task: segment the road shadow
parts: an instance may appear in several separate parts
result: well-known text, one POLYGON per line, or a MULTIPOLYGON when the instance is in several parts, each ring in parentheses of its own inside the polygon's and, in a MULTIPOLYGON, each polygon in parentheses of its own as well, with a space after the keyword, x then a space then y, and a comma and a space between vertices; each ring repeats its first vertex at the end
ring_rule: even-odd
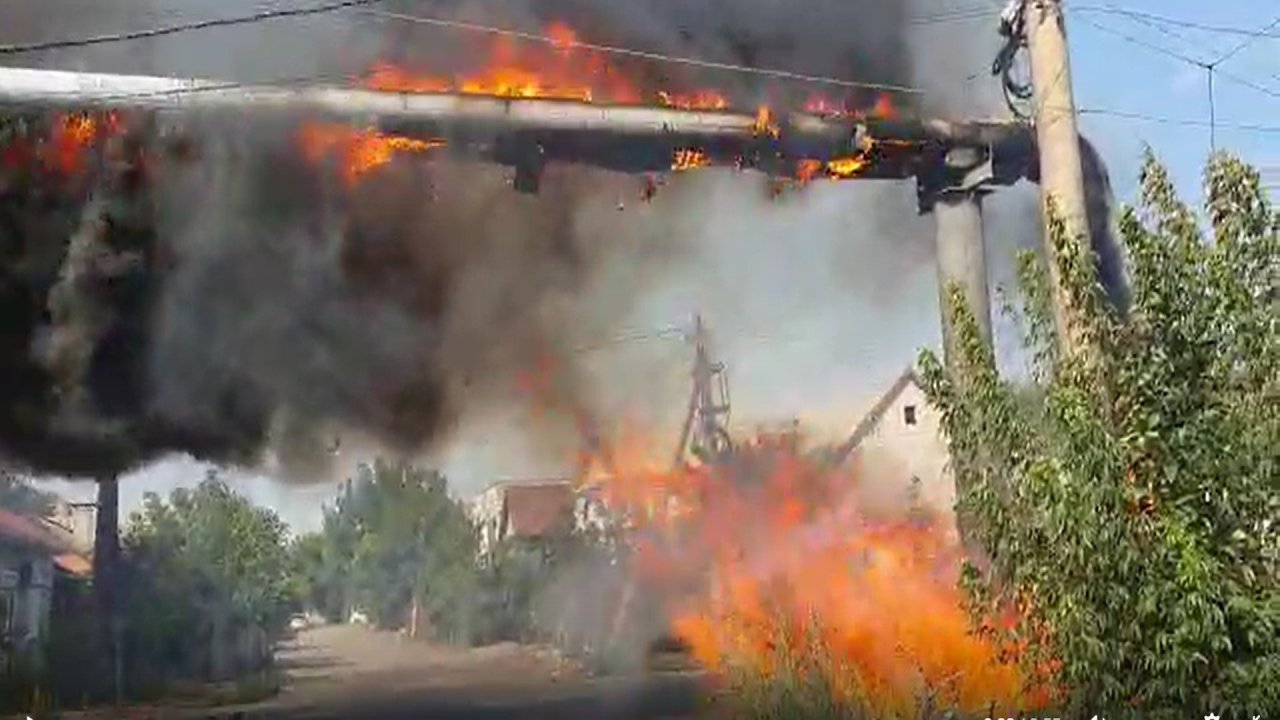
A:
POLYGON ((495 688, 488 693, 437 690, 426 693, 392 693, 374 697, 352 697, 326 706, 268 709, 239 716, 245 720, 345 720, 352 718, 399 720, 657 720, 667 718, 692 717, 699 709, 705 687, 700 678, 694 674, 613 679, 587 685, 569 694, 556 697, 535 697, 503 698, 504 693, 495 688))

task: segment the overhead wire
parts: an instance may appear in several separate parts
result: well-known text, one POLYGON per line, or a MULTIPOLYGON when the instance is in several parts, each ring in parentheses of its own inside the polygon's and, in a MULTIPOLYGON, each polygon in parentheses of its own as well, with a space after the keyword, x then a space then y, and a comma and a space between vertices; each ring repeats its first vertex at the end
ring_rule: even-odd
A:
MULTIPOLYGON (((1187 118, 1173 118, 1142 113, 1101 108, 1086 107, 1077 109, 1079 115, 1094 115, 1150 122, 1159 124, 1176 125, 1192 127, 1209 127, 1212 121, 1187 118)), ((1280 125, 1267 125, 1216 121, 1216 127, 1244 132, 1265 133, 1280 133, 1280 125)))
MULTIPOLYGON (((1217 66, 1225 59, 1229 59, 1237 50, 1214 61, 1204 61, 1145 40, 1084 18, 1077 18, 1082 22, 1100 31, 1117 37, 1131 43, 1161 54, 1175 60, 1208 70, 1213 70, 1220 76, 1237 84, 1254 90, 1272 97, 1280 98, 1280 90, 1269 88, 1233 74, 1222 72, 1217 66)), ((1275 23, 1280 26, 1280 17, 1275 23)))
MULTIPOLYGON (((0 46, 0 54, 16 54, 48 49, 127 41, 200 30, 215 27, 261 22, 278 18, 304 16, 344 10, 410 22, 510 37, 562 47, 569 46, 601 52, 634 56, 655 61, 700 66, 723 70, 768 75, 793 80, 916 93, 924 92, 920 87, 866 82, 716 62, 595 43, 573 42, 538 34, 473 23, 386 11, 370 7, 384 0, 343 0, 314 6, 267 10, 243 16, 211 19, 136 32, 16 45, 0 46)), ((223 91, 266 85, 300 86, 326 80, 353 80, 350 74, 321 73, 250 82, 228 81, 154 91, 142 91, 102 97, 98 100, 112 100, 223 91)), ((1179 118, 1170 118, 1102 108, 1084 108, 1079 113, 1151 122, 1190 126, 1216 125, 1242 131, 1267 133, 1280 132, 1280 127, 1246 123, 1218 123, 1179 118)), ((1087 24, 1183 62, 1206 68, 1207 63, 1161 46, 1143 41, 1116 30, 1085 20, 1087 24)), ((985 8, 966 8, 917 19, 924 22, 993 14, 985 8)), ((1215 62, 1220 62, 1238 53, 1248 43, 1243 43, 1215 62)), ((1260 91, 1280 96, 1267 88, 1255 87, 1260 91)), ((993 7, 999 7, 999 0, 989 0, 993 7)), ((1266 30, 1280 24, 1279 17, 1266 30)))
MULTIPOLYGON (((1280 90, 1276 90, 1230 73, 1221 71, 1220 65, 1233 57, 1255 41, 1257 37, 1249 37, 1226 53, 1211 61, 1204 61, 1092 21, 1085 17, 1076 16, 1078 20, 1100 31, 1120 38, 1128 42, 1148 49, 1168 57, 1206 70, 1207 94, 1209 120, 1207 124, 1210 136, 1210 147, 1216 149, 1216 132, 1218 127, 1216 102, 1215 79, 1221 77, 1234 83, 1271 97, 1280 98, 1280 90)), ((1263 28, 1263 33, 1280 26, 1280 16, 1263 28)))
POLYGON ((809 83, 916 94, 926 92, 921 88, 899 84, 852 80, 723 62, 705 60, 619 46, 555 38, 542 34, 497 27, 478 23, 370 8, 357 8, 356 12, 371 16, 399 20, 412 23, 499 36, 546 44, 559 48, 576 48, 602 53, 701 68, 766 76, 809 83))
POLYGON ((1253 44, 1260 37, 1274 37, 1266 33, 1280 26, 1280 16, 1277 16, 1274 20, 1264 27, 1260 33, 1252 35, 1248 37, 1240 43, 1211 63, 1211 65, 1216 66, 1222 64, 1253 44))
POLYGON ((149 29, 120 33, 18 44, 0 45, 0 55, 13 55, 50 50, 83 47, 147 39, 214 28, 251 24, 282 18, 292 18, 322 14, 372 5, 385 0, 340 0, 340 1, 310 6, 272 9, 235 17, 213 18, 149 29))
POLYGON ((1254 30, 1246 28, 1213 25, 1156 14, 1111 6, 1073 5, 1067 6, 1070 11, 1077 12, 1107 14, 1123 16, 1156 24, 1193 29, 1212 33, 1241 35, 1253 38, 1280 39, 1280 33, 1269 32, 1275 25, 1261 30, 1254 30))
POLYGON ((906 21, 908 25, 916 26, 937 24, 965 20, 990 18, 993 14, 992 9, 985 7, 972 7, 967 9, 955 9, 930 15, 910 17, 906 21))

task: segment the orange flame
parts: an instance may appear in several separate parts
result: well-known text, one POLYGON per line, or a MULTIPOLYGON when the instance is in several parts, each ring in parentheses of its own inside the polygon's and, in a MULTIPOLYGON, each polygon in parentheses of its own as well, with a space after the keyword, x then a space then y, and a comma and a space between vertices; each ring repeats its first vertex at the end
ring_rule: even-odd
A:
POLYGON ((731 104, 724 95, 714 90, 702 90, 684 93, 664 91, 644 92, 602 53, 583 45, 573 28, 562 22, 554 22, 544 30, 550 44, 520 43, 506 37, 498 37, 488 49, 488 57, 481 70, 452 76, 416 73, 388 63, 377 63, 364 78, 363 84, 370 89, 392 92, 430 93, 458 92, 464 94, 516 98, 539 98, 622 104, 656 104, 687 110, 727 110, 731 104))
POLYGON ((363 81, 370 89, 394 92, 430 93, 455 92, 465 94, 515 98, 538 98, 571 100, 586 102, 638 103, 642 100, 640 92, 599 53, 580 47, 576 32, 565 23, 553 23, 545 30, 551 45, 520 43, 506 37, 496 38, 488 50, 488 57, 481 71, 451 76, 414 73, 387 63, 376 64, 363 81))
POLYGON ((122 128, 120 120, 114 112, 98 115, 88 113, 61 114, 55 119, 48 141, 42 154, 46 167, 66 175, 77 175, 85 170, 89 152, 104 136, 118 134, 122 128))
POLYGON ((316 164, 336 154, 339 159, 344 180, 350 185, 354 185, 367 173, 390 162, 399 153, 420 153, 444 146, 445 142, 440 139, 422 139, 386 134, 373 129, 357 129, 346 126, 320 123, 308 123, 299 130, 299 138, 304 156, 316 164))
POLYGON ((807 183, 817 175, 823 168, 823 164, 821 161, 812 159, 802 159, 797 163, 796 174, 796 179, 803 183, 807 183))
POLYGON ((697 149, 690 149, 682 148, 674 151, 673 155, 672 168, 673 171, 682 171, 709 166, 710 160, 704 151, 697 149))
POLYGON ((943 706, 971 713, 994 707, 1025 707, 1040 700, 1028 692, 1017 668, 1006 663, 994 642, 973 633, 957 582, 961 551, 952 528, 923 512, 893 518, 875 515, 858 502, 858 478, 821 467, 798 451, 798 445, 765 438, 738 450, 733 465, 685 467, 667 473, 624 462, 634 452, 615 454, 616 472, 602 483, 604 500, 634 527, 637 572, 668 601, 673 628, 704 666, 733 675, 744 669, 763 680, 784 681, 783 675, 801 666, 819 675, 839 701, 862 703, 880 716, 901 716, 929 693, 943 706))
POLYGON ((891 119, 897 116, 897 110, 892 98, 888 93, 881 93, 878 97, 876 102, 871 112, 873 117, 891 119))
POLYGON ((896 117, 898 112, 891 95, 887 93, 879 93, 871 109, 854 110, 850 109, 853 103, 849 101, 837 102, 825 96, 811 96, 804 106, 806 112, 826 117, 866 117, 888 119, 896 117))
POLYGON ((838 179, 848 179, 857 177, 870 163, 865 156, 848 156, 830 159, 825 165, 825 169, 831 177, 838 179))
POLYGON ((775 138, 780 137, 781 131, 780 127, 775 121, 771 109, 767 106, 763 105, 758 108, 755 120, 753 124, 753 133, 759 136, 766 135, 775 138))
POLYGON ((687 110, 727 110, 730 106, 729 100, 716 91, 705 90, 687 94, 671 93, 664 91, 657 91, 657 97, 660 103, 669 107, 687 110))

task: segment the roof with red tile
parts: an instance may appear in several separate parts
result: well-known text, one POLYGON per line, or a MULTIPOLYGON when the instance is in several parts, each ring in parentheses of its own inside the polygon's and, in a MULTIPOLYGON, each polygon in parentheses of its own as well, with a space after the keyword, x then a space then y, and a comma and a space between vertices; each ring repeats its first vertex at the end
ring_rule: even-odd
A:
POLYGON ((572 533, 576 499, 572 484, 568 482, 541 482, 534 484, 508 484, 503 487, 508 537, 536 538, 572 533))
POLYGON ((92 574, 92 562, 87 558, 82 555, 74 553, 64 553, 54 557, 54 563, 60 570, 71 575, 83 578, 88 577, 92 574))
POLYGON ((41 549, 52 554, 72 552, 71 542, 46 528, 38 521, 0 507, 0 540, 41 549))

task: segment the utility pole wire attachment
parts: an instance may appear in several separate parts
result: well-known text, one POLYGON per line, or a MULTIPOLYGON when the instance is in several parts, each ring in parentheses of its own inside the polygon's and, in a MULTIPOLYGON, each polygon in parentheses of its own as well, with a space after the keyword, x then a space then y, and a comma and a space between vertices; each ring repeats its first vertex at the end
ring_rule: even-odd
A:
POLYGON ((1000 15, 999 34, 1006 39, 992 65, 991 74, 1001 79, 1006 104, 1015 117, 1025 120, 1031 116, 1019 105, 1030 101, 1034 95, 1031 82, 1021 82, 1013 79, 1013 70, 1018 52, 1026 47, 1025 34, 1025 10, 1026 0, 1010 0, 1000 15))

